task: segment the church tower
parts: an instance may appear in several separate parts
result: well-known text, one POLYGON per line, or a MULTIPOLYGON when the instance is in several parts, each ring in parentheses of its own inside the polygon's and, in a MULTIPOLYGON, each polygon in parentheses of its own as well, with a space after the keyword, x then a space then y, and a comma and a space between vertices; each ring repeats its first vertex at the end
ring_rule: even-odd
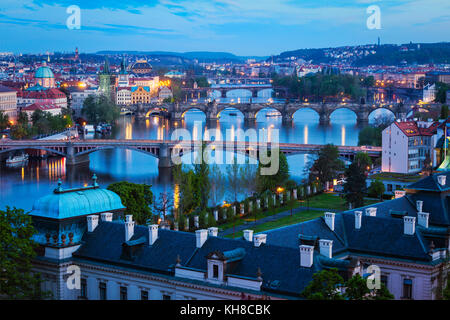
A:
POLYGON ((103 70, 99 73, 99 91, 106 96, 112 98, 111 84, 111 80, 112 76, 110 72, 108 59, 106 57, 103 70))
POLYGON ((118 82, 118 87, 129 87, 129 74, 128 74, 124 59, 122 57, 120 72, 119 71, 118 82))

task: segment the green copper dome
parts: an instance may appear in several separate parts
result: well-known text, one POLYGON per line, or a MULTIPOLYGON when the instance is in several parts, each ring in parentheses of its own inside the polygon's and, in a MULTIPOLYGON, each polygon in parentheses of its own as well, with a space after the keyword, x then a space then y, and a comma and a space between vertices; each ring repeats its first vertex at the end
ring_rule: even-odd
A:
POLYGON ((54 75, 50 68, 46 66, 42 66, 38 68, 35 73, 35 78, 54 78, 54 75))
POLYGON ((46 218, 59 219, 63 219, 93 214, 97 214, 103 212, 108 212, 125 208, 122 204, 120 197, 114 192, 96 187, 91 187, 76 189, 64 190, 60 186, 51 194, 43 197, 37 200, 34 205, 30 215, 46 218))

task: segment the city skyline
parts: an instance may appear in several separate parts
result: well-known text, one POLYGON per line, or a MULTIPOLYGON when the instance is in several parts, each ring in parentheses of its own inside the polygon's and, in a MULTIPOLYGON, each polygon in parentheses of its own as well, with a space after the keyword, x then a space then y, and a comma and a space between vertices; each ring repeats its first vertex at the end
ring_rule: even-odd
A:
POLYGON ((65 0, 43 1, 38 0, 17 2, 7 0, 0 12, 0 21, 5 35, 0 45, 0 50, 18 53, 34 53, 50 51, 73 51, 73 47, 79 47, 81 52, 93 52, 105 50, 165 51, 182 52, 197 51, 228 52, 243 56, 267 56, 302 48, 320 48, 373 43, 380 37, 383 43, 436 42, 448 41, 445 31, 450 27, 450 18, 444 14, 450 7, 448 2, 439 0, 372 1, 368 0, 340 1, 271 1, 267 0, 259 1, 257 7, 250 1, 235 2, 230 0, 212 1, 150 1, 144 5, 136 1, 119 2, 115 1, 95 2, 79 1, 75 3, 65 0), (81 10, 80 30, 70 29, 65 25, 70 14, 65 11, 70 5, 78 5, 81 10), (378 5, 381 13, 381 29, 370 29, 366 26, 369 15, 366 10, 370 5, 378 5))

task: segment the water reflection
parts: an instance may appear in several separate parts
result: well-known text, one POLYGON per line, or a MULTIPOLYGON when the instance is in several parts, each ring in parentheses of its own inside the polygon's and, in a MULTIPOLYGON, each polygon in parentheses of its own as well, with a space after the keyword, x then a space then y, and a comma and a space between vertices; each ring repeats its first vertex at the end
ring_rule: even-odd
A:
MULTIPOLYGON (((65 159, 57 158, 51 158, 41 161, 31 161, 22 168, 6 168, 3 161, 0 167, 0 209, 7 205, 20 207, 29 210, 36 199, 49 193, 56 187, 57 180, 61 178, 65 187, 73 187, 92 184, 91 177, 95 173, 101 186, 105 187, 113 182, 125 180, 138 183, 145 183, 153 185, 152 189, 156 197, 165 190, 170 193, 174 193, 174 201, 177 197, 171 179, 171 170, 158 171, 158 160, 154 157, 135 151, 120 149, 96 151, 90 155, 90 163, 86 166, 71 168, 66 166, 65 159)), ((273 112, 269 109, 258 113, 256 123, 246 125, 241 114, 230 111, 222 111, 220 119, 217 123, 206 126, 205 115, 201 112, 193 110, 186 113, 185 120, 180 123, 180 127, 187 129, 195 138, 202 134, 216 140, 220 136, 226 137, 227 130, 232 130, 234 135, 240 129, 254 128, 258 134, 263 133, 265 141, 274 139, 275 129, 279 129, 279 142, 321 144, 332 143, 338 145, 357 145, 359 129, 356 124, 356 116, 349 110, 341 109, 333 113, 331 117, 331 125, 326 127, 319 126, 317 112, 308 109, 300 110, 294 114, 293 124, 288 126, 282 125, 281 117, 266 116, 266 112, 273 112)), ((166 120, 155 116, 139 121, 131 117, 122 117, 114 128, 110 138, 119 139, 168 139, 175 128, 166 120)), ((293 155, 288 157, 291 176, 298 181, 304 176, 303 169, 310 158, 308 155, 293 155)))

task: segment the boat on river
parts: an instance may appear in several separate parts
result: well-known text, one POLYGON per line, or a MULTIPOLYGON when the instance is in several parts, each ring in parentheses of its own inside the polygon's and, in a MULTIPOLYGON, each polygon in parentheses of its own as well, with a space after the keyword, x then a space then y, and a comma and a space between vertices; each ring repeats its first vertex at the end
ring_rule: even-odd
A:
POLYGON ((12 165, 19 164, 23 163, 27 161, 29 157, 28 154, 20 154, 22 155, 11 156, 5 160, 7 165, 12 165))

